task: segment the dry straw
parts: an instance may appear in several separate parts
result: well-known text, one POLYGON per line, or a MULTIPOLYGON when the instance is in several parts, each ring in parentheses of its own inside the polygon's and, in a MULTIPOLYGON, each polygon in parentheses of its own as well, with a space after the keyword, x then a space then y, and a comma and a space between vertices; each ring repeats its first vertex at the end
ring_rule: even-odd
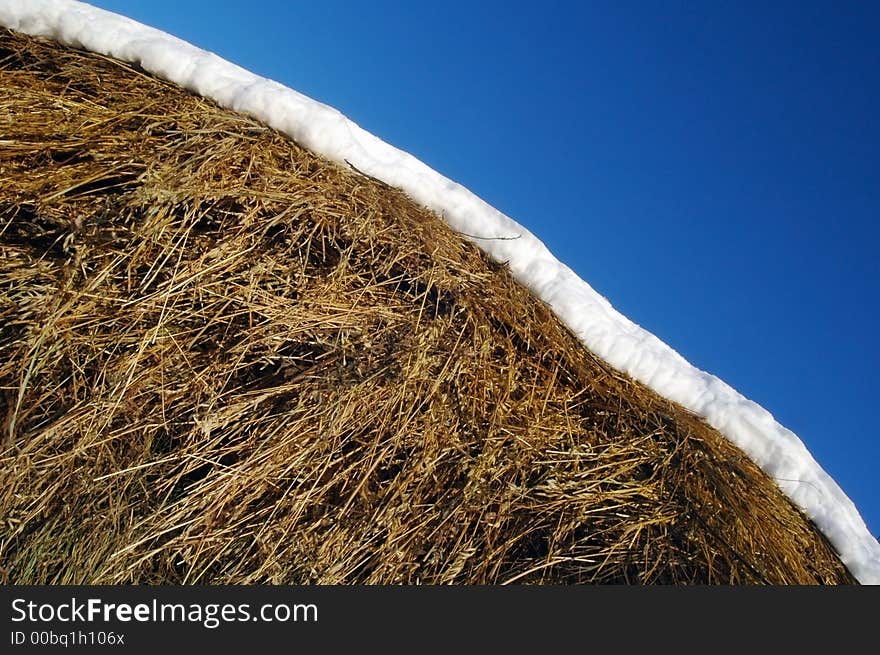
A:
POLYGON ((820 533, 740 451, 692 415, 618 373, 588 353, 545 307, 440 220, 391 187, 311 155, 275 131, 109 59, 2 31, 0 45, 0 580, 7 583, 852 583, 852 579, 820 533))

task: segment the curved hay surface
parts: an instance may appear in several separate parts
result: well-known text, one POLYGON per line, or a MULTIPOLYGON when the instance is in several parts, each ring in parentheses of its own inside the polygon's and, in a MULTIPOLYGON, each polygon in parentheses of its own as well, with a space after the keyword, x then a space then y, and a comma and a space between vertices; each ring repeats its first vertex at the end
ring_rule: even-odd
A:
POLYGON ((766 476, 712 428, 592 358, 543 306, 436 217, 381 183, 323 161, 263 126, 107 59, 3 32, 0 38, 0 356, 0 579, 16 583, 414 583, 593 582, 666 583, 831 583, 853 581, 823 538, 766 476))

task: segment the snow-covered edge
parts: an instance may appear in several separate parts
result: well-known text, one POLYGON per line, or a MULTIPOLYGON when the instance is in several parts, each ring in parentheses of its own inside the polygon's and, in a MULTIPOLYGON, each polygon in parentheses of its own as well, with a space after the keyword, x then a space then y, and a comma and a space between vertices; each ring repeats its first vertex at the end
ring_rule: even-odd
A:
POLYGON ((163 32, 127 18, 74 0, 0 0, 0 25, 35 36, 40 36, 140 65, 143 69, 233 110, 245 113, 283 132, 313 151, 339 163, 349 162, 358 169, 406 192, 415 200, 438 213, 455 231, 480 237, 473 242, 497 261, 507 262, 514 277, 548 305, 592 352, 667 398, 698 414, 749 455, 820 528, 851 573, 863 584, 880 584, 880 544, 870 533, 853 502, 814 459, 796 435, 775 421, 770 413, 717 378, 692 366, 669 346, 616 311, 609 302, 551 254, 542 242, 519 224, 420 161, 362 129, 334 109, 163 32))

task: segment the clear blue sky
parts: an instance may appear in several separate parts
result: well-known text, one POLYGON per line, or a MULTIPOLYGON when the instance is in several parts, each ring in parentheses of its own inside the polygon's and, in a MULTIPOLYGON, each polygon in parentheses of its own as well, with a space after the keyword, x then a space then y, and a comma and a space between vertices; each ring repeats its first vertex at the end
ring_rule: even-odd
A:
POLYGON ((793 430, 856 503, 874 535, 880 534, 880 467, 878 355, 880 276, 880 4, 868 2, 400 2, 157 0, 92 0, 94 4, 151 24, 335 107, 368 130, 461 183, 527 227, 628 317, 656 334, 699 367, 712 372, 772 412, 780 422, 793 430))

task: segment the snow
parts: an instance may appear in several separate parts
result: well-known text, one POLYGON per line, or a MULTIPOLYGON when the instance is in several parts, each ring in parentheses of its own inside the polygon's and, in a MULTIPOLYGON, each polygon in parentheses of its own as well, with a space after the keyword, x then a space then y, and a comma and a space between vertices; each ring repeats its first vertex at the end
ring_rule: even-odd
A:
POLYGON ((460 185, 439 174, 409 154, 395 148, 357 126, 337 110, 244 69, 166 33, 75 0, 0 0, 0 24, 9 28, 124 60, 233 110, 247 114, 283 132, 311 150, 339 163, 349 162, 359 170, 405 191, 413 199, 436 212, 455 230, 474 237, 474 243, 497 261, 507 262, 514 277, 548 305, 586 347, 618 369, 705 419, 757 463, 824 533, 852 574, 863 584, 880 584, 880 544, 869 532, 855 505, 814 459, 797 436, 774 420, 770 413, 717 378, 692 366, 669 346, 616 311, 608 301, 558 259, 534 235, 460 185))

